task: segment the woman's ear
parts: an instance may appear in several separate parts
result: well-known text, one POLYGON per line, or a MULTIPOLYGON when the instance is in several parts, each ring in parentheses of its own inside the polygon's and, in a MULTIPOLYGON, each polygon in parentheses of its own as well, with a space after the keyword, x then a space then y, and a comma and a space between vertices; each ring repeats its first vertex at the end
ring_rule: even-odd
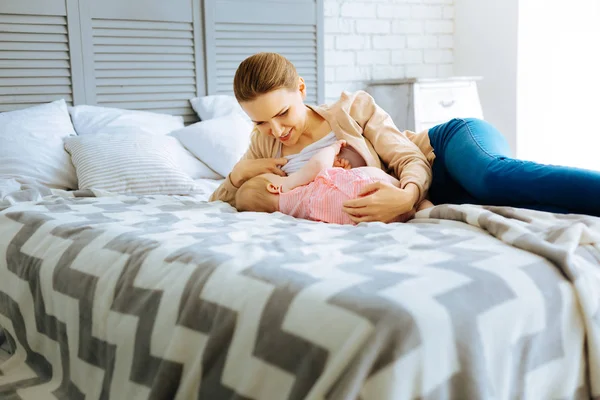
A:
POLYGON ((298 88, 301 94, 303 101, 306 97, 306 84, 303 78, 301 77, 299 77, 298 88))
POLYGON ((267 191, 270 193, 275 194, 279 194, 280 192, 280 187, 275 185, 274 184, 269 182, 267 185, 267 191))

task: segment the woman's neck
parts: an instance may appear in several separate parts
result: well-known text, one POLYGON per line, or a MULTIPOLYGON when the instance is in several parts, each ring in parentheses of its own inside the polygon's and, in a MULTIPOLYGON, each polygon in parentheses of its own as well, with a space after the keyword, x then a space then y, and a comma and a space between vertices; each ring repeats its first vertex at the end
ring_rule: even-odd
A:
POLYGON ((308 107, 307 108, 307 118, 304 130, 295 145, 290 147, 282 146, 282 155, 285 156, 298 153, 307 146, 321 139, 329 133, 331 129, 327 121, 317 113, 308 107))
POLYGON ((328 134, 331 129, 327 121, 320 115, 311 109, 312 108, 307 107, 307 119, 306 128, 300 138, 299 142, 304 142, 305 146, 310 144, 319 140, 323 137, 328 134))

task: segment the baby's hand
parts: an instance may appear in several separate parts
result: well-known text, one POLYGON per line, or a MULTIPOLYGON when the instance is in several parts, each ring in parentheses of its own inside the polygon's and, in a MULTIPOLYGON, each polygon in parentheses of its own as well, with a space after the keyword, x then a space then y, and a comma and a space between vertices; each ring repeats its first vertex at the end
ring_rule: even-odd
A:
POLYGON ((338 141, 331 145, 331 147, 335 150, 335 154, 338 155, 342 148, 346 146, 346 144, 347 144, 345 140, 338 140, 338 141))
POLYGON ((346 169, 351 169, 352 167, 350 163, 347 159, 341 158, 337 156, 336 157, 333 166, 334 167, 338 167, 346 169))

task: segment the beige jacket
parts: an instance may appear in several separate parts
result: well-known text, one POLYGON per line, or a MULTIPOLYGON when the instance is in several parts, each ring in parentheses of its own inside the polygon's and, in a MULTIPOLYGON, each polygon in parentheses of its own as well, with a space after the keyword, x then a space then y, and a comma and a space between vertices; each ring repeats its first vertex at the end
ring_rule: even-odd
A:
MULTIPOLYGON (((431 167, 435 156, 431 147, 427 131, 418 134, 408 131, 400 132, 388 114, 378 106, 370 95, 362 90, 353 93, 343 92, 338 101, 332 104, 310 108, 327 120, 338 139, 343 139, 363 157, 367 165, 386 169, 400 180, 402 188, 409 183, 415 183, 420 190, 419 202, 425 198, 432 176, 431 167)), ((275 138, 255 131, 252 135, 250 146, 242 159, 276 158, 279 145, 275 138)), ((238 188, 234 186, 228 176, 212 195, 210 201, 221 200, 235 206, 235 196, 238 188)))

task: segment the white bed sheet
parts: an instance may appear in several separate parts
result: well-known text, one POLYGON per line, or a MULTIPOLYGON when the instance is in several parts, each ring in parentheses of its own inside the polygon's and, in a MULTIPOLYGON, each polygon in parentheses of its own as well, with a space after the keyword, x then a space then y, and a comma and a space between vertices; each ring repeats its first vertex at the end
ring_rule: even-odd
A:
MULTIPOLYGON (((56 195, 63 197, 79 197, 76 191, 68 191, 57 189, 51 189, 30 178, 18 177, 0 177, 0 210, 15 204, 30 201, 41 201, 45 196, 56 195)), ((211 195, 225 179, 197 179, 193 181, 198 185, 198 191, 194 195, 190 196, 197 200, 204 201, 208 201, 211 195)), ((115 196, 117 194, 99 190, 93 190, 95 197, 115 196)))
POLYGON ((200 187, 201 193, 194 195, 194 198, 202 200, 207 201, 209 200, 210 196, 224 181, 224 179, 218 179, 216 180, 212 179, 197 179, 193 181, 200 187))

